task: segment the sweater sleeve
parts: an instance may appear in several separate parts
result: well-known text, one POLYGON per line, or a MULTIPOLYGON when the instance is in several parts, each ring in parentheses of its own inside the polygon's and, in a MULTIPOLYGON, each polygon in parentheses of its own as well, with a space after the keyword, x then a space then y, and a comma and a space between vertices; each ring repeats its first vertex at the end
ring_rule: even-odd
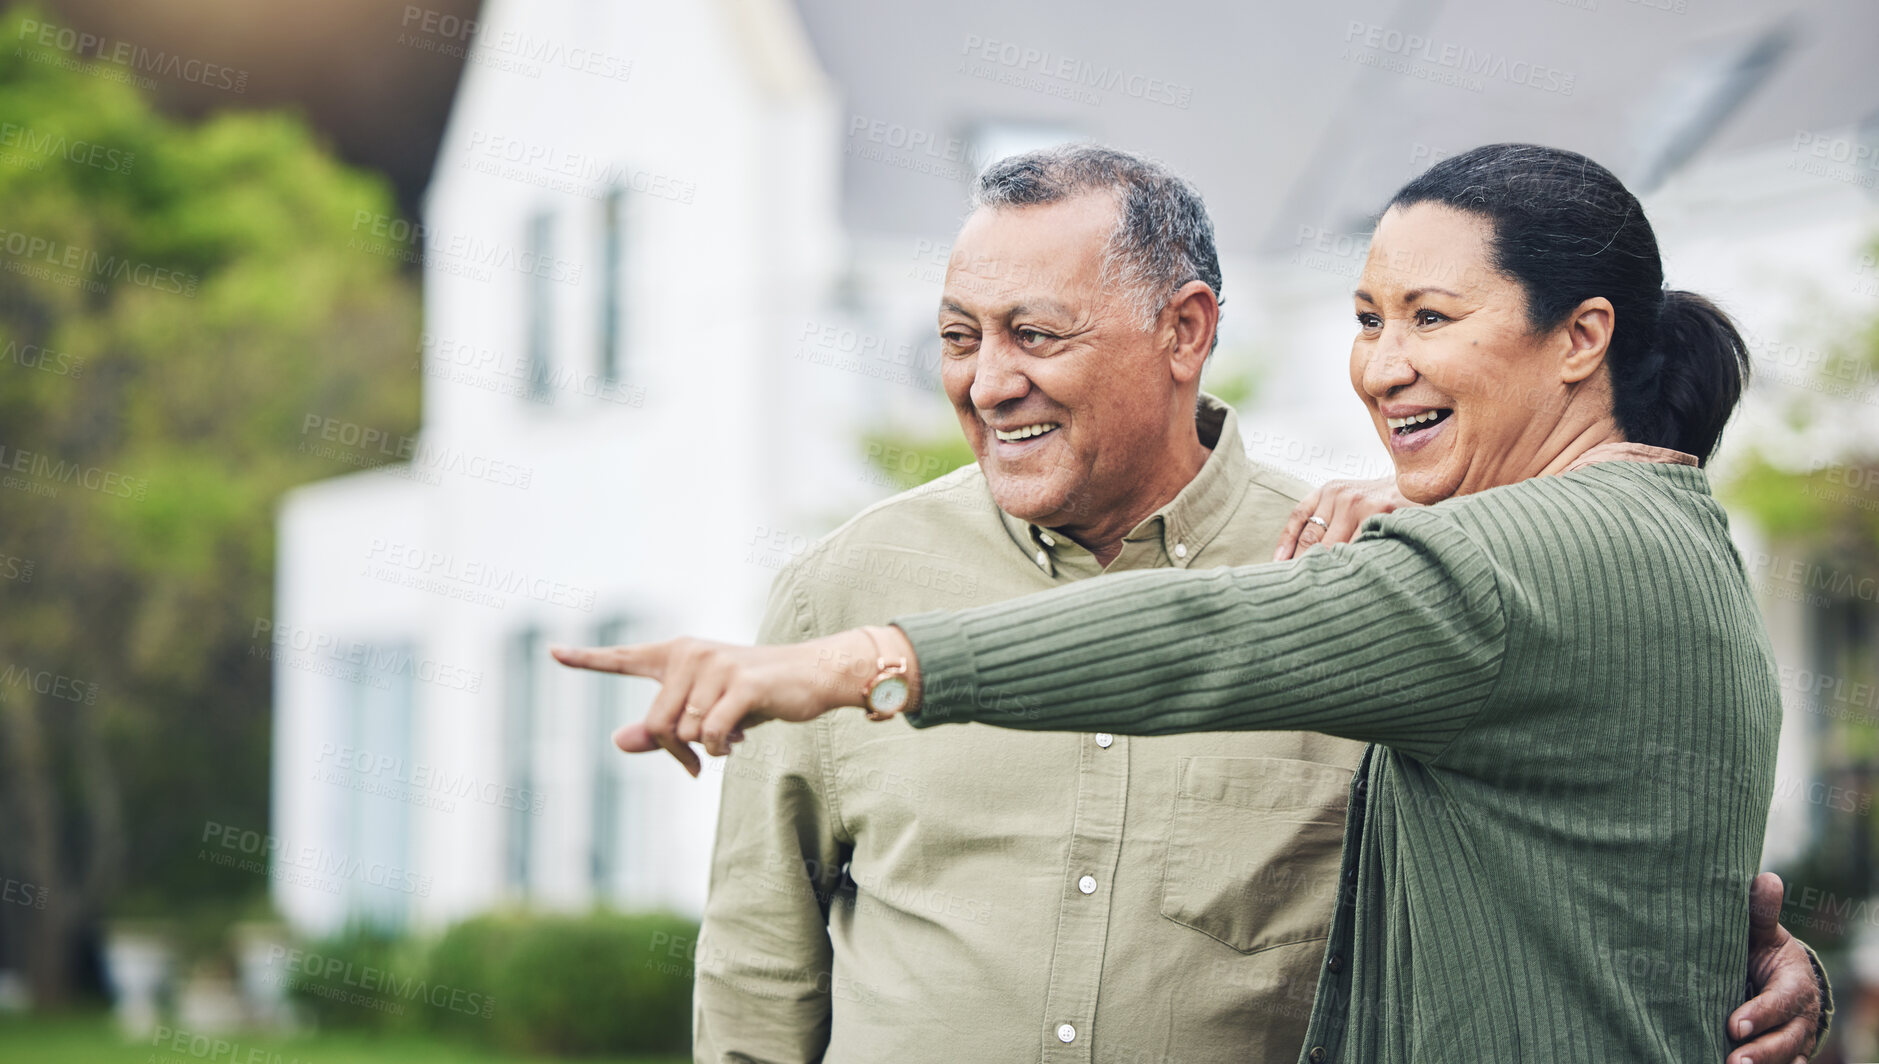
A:
POLYGON ((1498 676, 1508 635, 1499 568, 1468 534, 1435 511, 1417 510, 1377 518, 1354 543, 1308 553, 1296 561, 1201 571, 1167 569, 1107 576, 990 606, 896 618, 915 648, 922 684, 921 707, 909 720, 917 727, 970 721, 1029 730, 1107 731, 1144 735, 1223 730, 1309 730, 1388 745, 1429 761, 1438 756, 1487 701, 1498 676))

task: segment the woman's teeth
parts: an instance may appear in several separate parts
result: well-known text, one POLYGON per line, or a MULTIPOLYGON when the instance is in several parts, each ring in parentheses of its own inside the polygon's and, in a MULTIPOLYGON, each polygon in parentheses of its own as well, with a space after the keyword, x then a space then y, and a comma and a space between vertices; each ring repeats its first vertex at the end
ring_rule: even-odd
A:
POLYGON ((994 434, 997 439, 1003 441, 1017 441, 1044 434, 1058 427, 1058 423, 1040 423, 1009 431, 995 429, 994 434))
POLYGON ((1444 409, 1426 411, 1409 417, 1399 418, 1386 418, 1386 424, 1392 431, 1400 433, 1407 431, 1413 431, 1417 426, 1439 420, 1448 415, 1451 411, 1444 409))

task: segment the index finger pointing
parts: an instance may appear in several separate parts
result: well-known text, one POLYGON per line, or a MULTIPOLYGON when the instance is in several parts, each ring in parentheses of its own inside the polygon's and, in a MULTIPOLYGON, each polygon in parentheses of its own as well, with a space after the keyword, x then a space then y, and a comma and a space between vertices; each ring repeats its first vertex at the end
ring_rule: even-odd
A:
POLYGON ((549 647, 550 653, 559 663, 572 667, 649 678, 657 680, 662 678, 667 656, 663 644, 640 644, 627 646, 579 648, 558 646, 549 647))

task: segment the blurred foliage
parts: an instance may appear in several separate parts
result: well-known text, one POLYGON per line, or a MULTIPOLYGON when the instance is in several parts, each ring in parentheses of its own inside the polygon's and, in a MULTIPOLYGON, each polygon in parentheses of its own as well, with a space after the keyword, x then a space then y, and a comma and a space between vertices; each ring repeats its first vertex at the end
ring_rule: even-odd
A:
POLYGON ((1760 360, 1752 386, 1778 401, 1777 417, 1752 440, 1719 492, 1735 512, 1748 516, 1767 538, 1770 559, 1749 569, 1765 595, 1798 603, 1806 660, 1782 663, 1823 689, 1786 691, 1789 710, 1808 713, 1818 753, 1810 775, 1830 789, 1815 804, 1811 847, 1796 866, 1783 870, 1790 884, 1782 921, 1811 943, 1830 953, 1846 947, 1855 926, 1824 911, 1819 900, 1869 898, 1879 886, 1873 854, 1879 846, 1879 821, 1857 804, 1879 790, 1879 714, 1860 692, 1879 690, 1879 430, 1879 318, 1848 326, 1832 324, 1818 349, 1789 345, 1760 360))
MULTIPOLYGON (((273 1064, 521 1064, 546 1058, 522 1058, 483 1050, 452 1040, 413 1034, 391 1034, 375 1030, 337 1030, 281 1037, 251 1032, 228 1035, 229 1050, 214 1060, 262 1061, 273 1064)), ((213 1049, 198 1045, 195 1055, 171 1039, 152 1039, 141 1047, 127 1044, 109 1017, 101 1014, 49 1018, 0 1016, 0 1060, 50 1064, 98 1064, 103 1061, 130 1064, 164 1061, 212 1060, 213 1049)), ((608 1057, 591 1064, 689 1064, 691 1057, 686 1053, 656 1056, 608 1057)))
MULTIPOLYGON (((1866 557, 1879 550, 1879 436, 1873 430, 1879 405, 1879 321, 1876 317, 1828 338, 1818 356, 1819 365, 1804 370, 1764 359, 1751 378, 1751 388, 1781 389, 1779 421, 1783 431, 1769 432, 1750 442, 1746 457, 1721 491, 1734 507, 1746 512, 1771 539, 1832 555, 1866 557)), ((1815 352, 1795 349, 1786 352, 1800 361, 1815 352)))
POLYGON ((902 491, 930 481, 975 461, 973 450, 956 427, 950 431, 922 434, 886 430, 868 433, 863 437, 864 457, 879 475, 879 481, 893 490, 902 491))
POLYGON ((296 983, 296 999, 326 1026, 356 1026, 395 1031, 432 1031, 505 1052, 574 1056, 634 1053, 682 1053, 690 1046, 692 962, 697 942, 698 924, 676 916, 598 911, 583 915, 491 913, 455 925, 434 942, 387 938, 365 929, 352 931, 308 950, 350 964, 354 973, 370 968, 391 977, 374 977, 373 986, 422 986, 422 993, 382 989, 380 995, 408 1003, 400 1013, 330 1000, 319 992, 333 982, 309 977, 296 983))
MULTIPOLYGON (((902 429, 882 429, 864 434, 862 441, 864 458, 876 472, 881 483, 895 491, 903 491, 930 481, 977 460, 962 433, 949 426, 946 430, 929 433, 908 432, 902 429)), ((1209 363, 1203 389, 1236 408, 1250 400, 1256 389, 1256 376, 1252 370, 1223 371, 1217 357, 1209 363)))
POLYGON ((333 936, 304 947, 303 960, 282 965, 277 973, 288 987, 300 1017, 318 1028, 366 1027, 385 1031, 422 1029, 422 1005, 400 1000, 395 994, 388 994, 393 1005, 405 1005, 401 1011, 374 1009, 350 1002, 332 990, 351 990, 360 983, 368 984, 368 992, 408 980, 427 979, 426 949, 422 940, 394 935, 367 924, 354 924, 333 936), (332 958, 349 967, 332 977, 325 976, 325 962, 332 958))
POLYGON ((1237 409, 1252 401, 1257 393, 1260 376, 1258 364, 1249 361, 1250 356, 1223 349, 1215 353, 1207 364, 1203 377, 1203 390, 1237 409))
POLYGON ((47 888, 47 912, 0 927, 0 950, 24 953, 39 1000, 56 1004, 70 986, 69 949, 135 883, 139 909, 217 908, 265 891, 266 879, 196 859, 206 822, 267 823, 270 664, 256 622, 271 616, 274 509, 286 488, 358 467, 306 451, 305 419, 330 416, 398 436, 417 426, 417 292, 394 258, 352 246, 357 218, 385 218, 394 208, 384 180, 339 165, 294 116, 232 112, 187 125, 156 114, 111 62, 88 62, 20 30, 38 12, 16 7, 0 18, 0 175, 0 600, 0 776, 0 871, 47 888))

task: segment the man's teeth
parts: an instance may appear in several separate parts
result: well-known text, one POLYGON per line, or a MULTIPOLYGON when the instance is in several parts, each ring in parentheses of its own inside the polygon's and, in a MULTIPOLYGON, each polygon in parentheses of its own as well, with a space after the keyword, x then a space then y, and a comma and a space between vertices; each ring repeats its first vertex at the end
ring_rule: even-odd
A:
POLYGON ((1002 441, 1016 441, 1040 435, 1058 427, 1058 423, 1040 423, 1009 431, 995 429, 994 433, 996 438, 1002 441))
POLYGON ((1410 426, 1434 420, 1443 414, 1443 410, 1430 410, 1419 414, 1403 418, 1386 418, 1386 425, 1393 430, 1400 430, 1410 426))

